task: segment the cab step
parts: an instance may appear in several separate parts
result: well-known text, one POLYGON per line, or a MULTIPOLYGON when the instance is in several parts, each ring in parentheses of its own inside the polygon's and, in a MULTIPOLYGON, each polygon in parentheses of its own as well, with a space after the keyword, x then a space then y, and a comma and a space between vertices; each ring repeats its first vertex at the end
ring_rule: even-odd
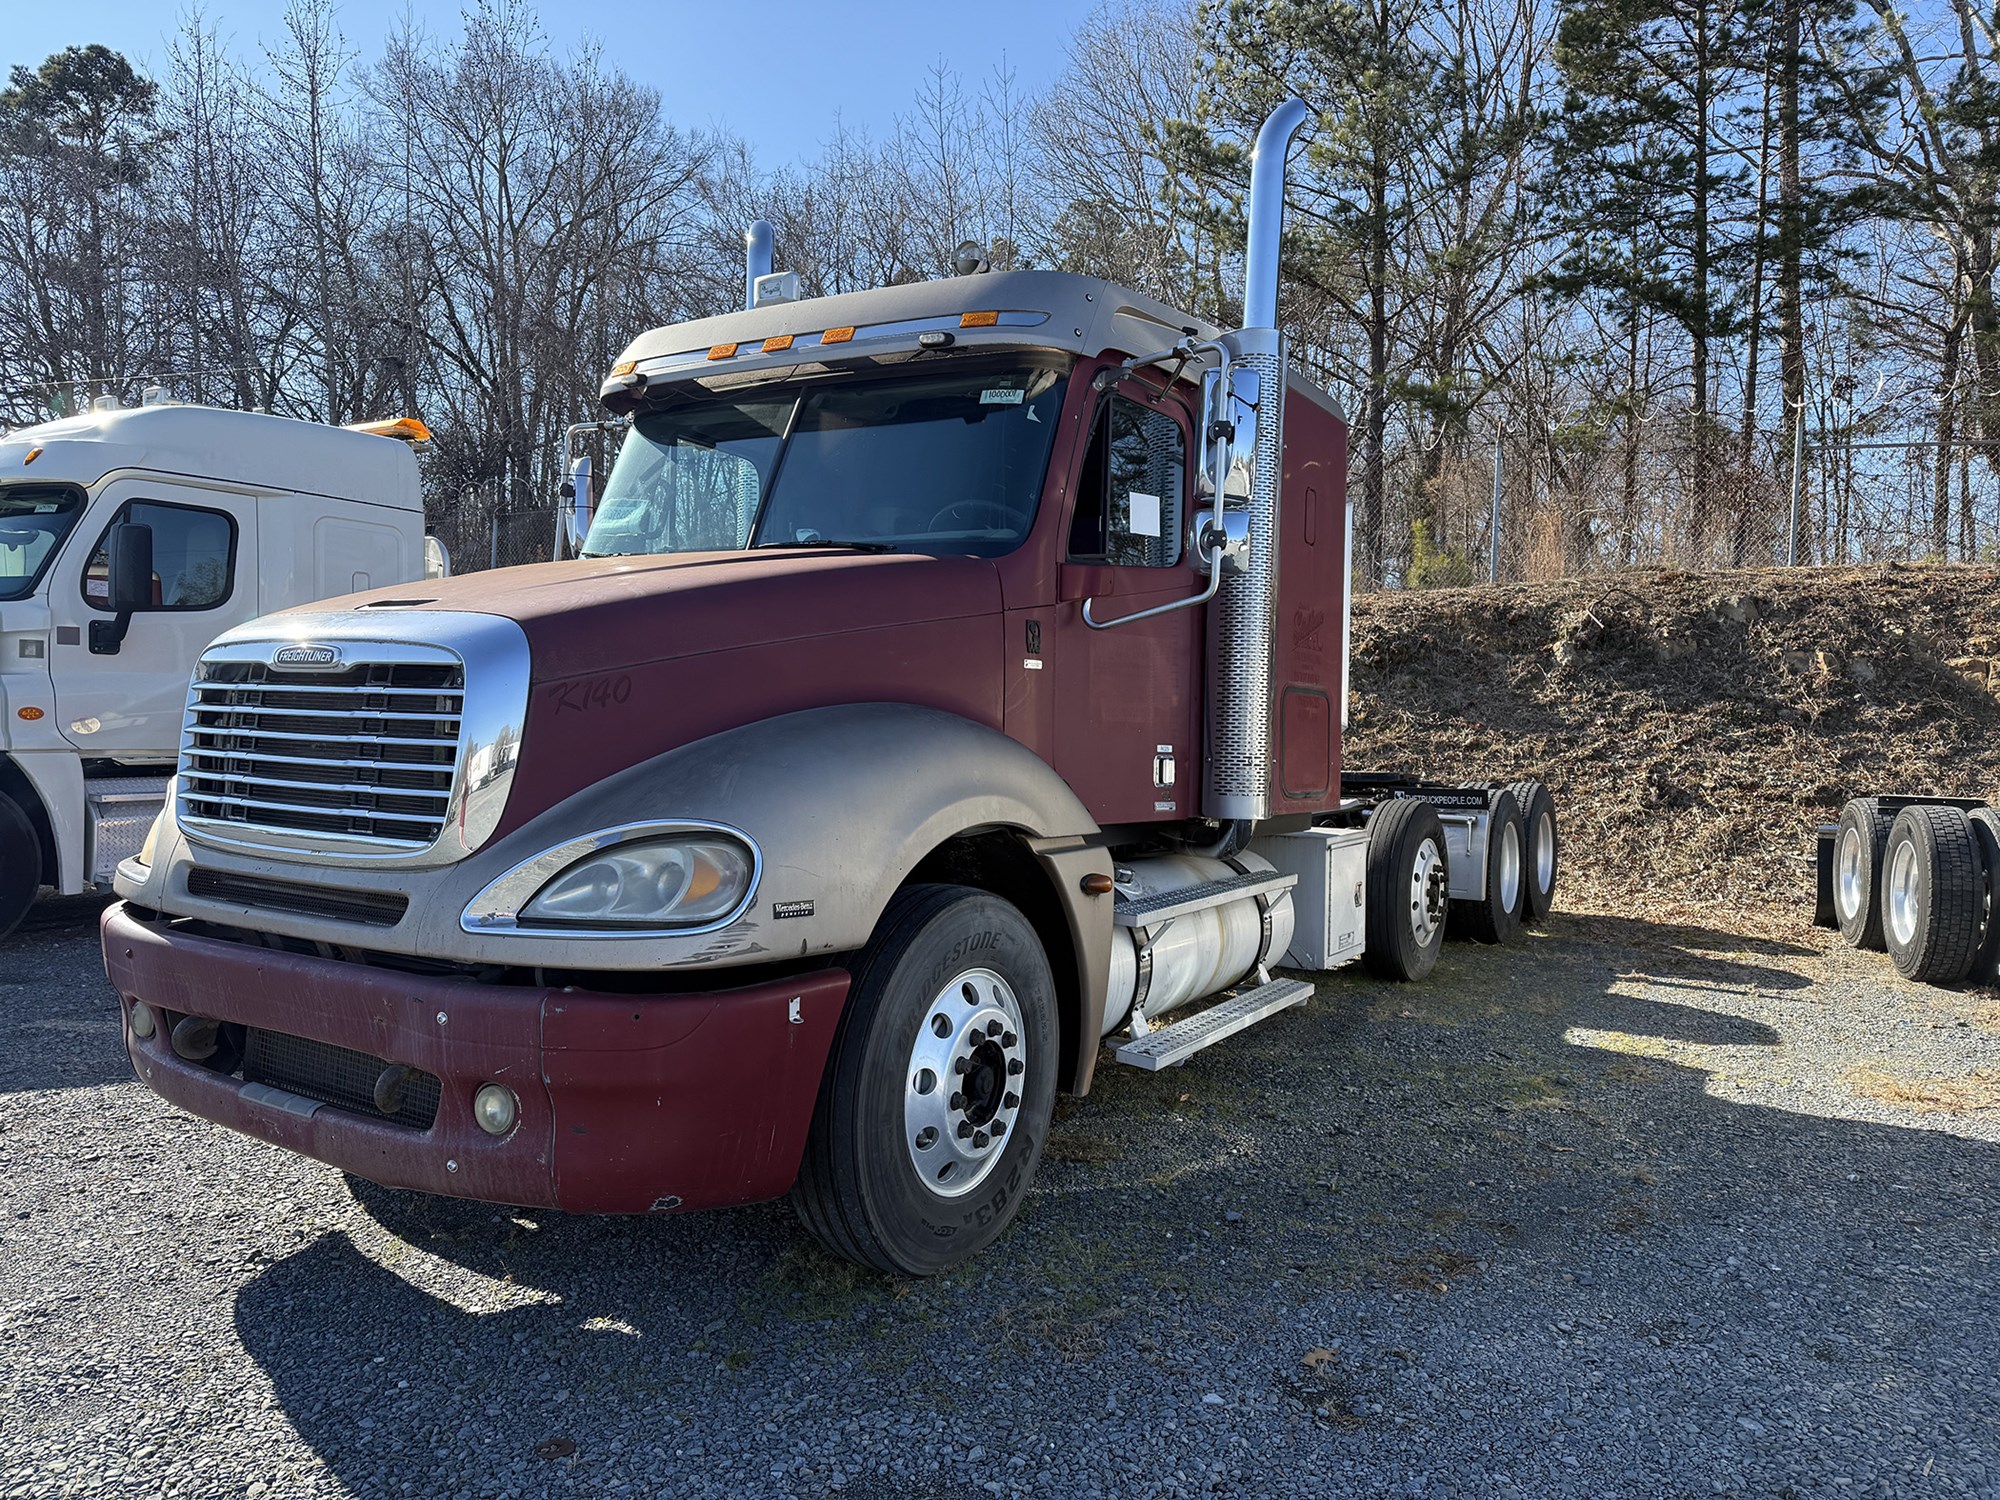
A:
POLYGON ((1179 916, 1259 895, 1274 895, 1295 885, 1298 876, 1266 870, 1202 883, 1134 899, 1119 896, 1114 905, 1114 925, 1128 928, 1151 927, 1179 916))
POLYGON ((1200 1050, 1245 1029, 1278 1012, 1304 1003, 1313 994, 1313 984, 1302 980, 1276 979, 1241 989, 1221 1001, 1185 1019, 1154 1028, 1113 1048, 1115 1061, 1153 1072, 1180 1063, 1200 1050))

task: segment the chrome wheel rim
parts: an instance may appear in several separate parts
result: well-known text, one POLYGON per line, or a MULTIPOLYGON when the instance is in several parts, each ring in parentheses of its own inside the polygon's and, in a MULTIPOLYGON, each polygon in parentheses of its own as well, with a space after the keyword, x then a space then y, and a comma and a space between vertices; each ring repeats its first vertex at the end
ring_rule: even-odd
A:
POLYGON ((1906 840, 1897 845, 1892 856, 1887 887, 1887 917, 1890 930, 1899 945, 1908 946, 1915 940, 1918 923, 1918 858, 1914 843, 1906 840))
POLYGON ((1555 832, 1553 814, 1545 810, 1537 817, 1533 844, 1538 890, 1546 894, 1552 890, 1555 874, 1555 832))
POLYGON ((1420 947, 1428 947, 1442 925, 1448 900, 1448 881, 1443 852, 1434 838, 1426 837, 1419 846, 1414 860, 1409 900, 1409 914, 1412 933, 1420 947))
POLYGON ((1837 915, 1843 922, 1851 922, 1863 908, 1865 896, 1861 854, 1861 831, 1851 826, 1842 832, 1837 849, 1834 891, 1837 915))
POLYGON ((905 1075, 904 1138, 910 1161, 925 1186, 942 1197, 956 1198, 977 1188, 997 1165, 1020 1111, 1027 1060, 1020 1003, 1007 981, 992 970, 979 968, 957 975, 938 992, 921 1019, 905 1075))
POLYGON ((1498 885, 1503 911, 1511 912, 1518 907, 1522 874, 1521 831, 1518 823, 1510 821, 1506 824, 1501 837, 1498 864, 1498 885))

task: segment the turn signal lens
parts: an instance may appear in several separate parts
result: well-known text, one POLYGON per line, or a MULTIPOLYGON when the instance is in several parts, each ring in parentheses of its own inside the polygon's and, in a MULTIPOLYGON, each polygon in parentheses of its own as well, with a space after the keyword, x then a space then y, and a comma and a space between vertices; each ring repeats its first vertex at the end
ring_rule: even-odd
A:
POLYGON ((155 1019, 149 1006, 144 1001, 134 1001, 130 1011, 130 1025, 133 1036, 142 1039, 151 1039, 155 1030, 155 1019))
POLYGON ((494 1137, 503 1136, 513 1129, 518 1116, 518 1099, 511 1089, 499 1084, 489 1082, 481 1086, 475 1093, 473 1101, 473 1114, 479 1127, 494 1137))
POLYGON ((40 721, 45 715, 45 711, 39 707, 33 706, 25 706, 17 710, 17 716, 24 721, 31 722, 40 721))

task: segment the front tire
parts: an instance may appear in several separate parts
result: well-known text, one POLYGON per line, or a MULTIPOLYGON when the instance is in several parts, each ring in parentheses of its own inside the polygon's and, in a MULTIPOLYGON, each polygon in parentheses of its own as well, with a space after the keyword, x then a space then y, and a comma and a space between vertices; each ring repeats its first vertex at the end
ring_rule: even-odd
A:
POLYGON ((36 899, 42 880, 41 844, 33 824, 17 803, 0 792, 0 939, 4 939, 15 930, 36 899))
POLYGON ((855 963, 847 1008, 822 1087, 792 1203, 808 1231, 833 1253, 892 1275, 926 1276, 949 1270, 993 1243, 1018 1211, 1038 1163, 1053 1106, 1059 1044, 1054 984, 1046 956, 1030 924, 1011 903, 966 887, 923 885, 898 891, 855 963))

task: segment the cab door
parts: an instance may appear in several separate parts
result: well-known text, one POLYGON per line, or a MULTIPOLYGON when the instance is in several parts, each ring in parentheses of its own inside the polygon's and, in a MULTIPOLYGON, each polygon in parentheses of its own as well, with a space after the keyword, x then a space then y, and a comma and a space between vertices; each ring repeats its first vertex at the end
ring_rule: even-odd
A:
POLYGON ((128 761, 171 761, 177 754, 189 678, 200 653, 217 634, 261 612, 256 569, 256 497, 187 487, 164 481, 120 480, 110 487, 74 538, 49 592, 55 643, 51 664, 61 732, 84 754, 128 761), (116 652, 92 652, 90 623, 115 618, 110 610, 108 541, 112 526, 127 521, 148 526, 153 536, 152 603, 134 614, 116 652))
POLYGON ((1176 820, 1195 813, 1204 611, 1195 606, 1099 631, 1082 619, 1086 600, 1094 621, 1113 620, 1196 594, 1204 582, 1186 559, 1191 470, 1185 414, 1172 404, 1150 400, 1142 387, 1130 384, 1100 397, 1072 493, 1065 560, 1059 568, 1056 649, 1046 653, 1056 678, 1055 766, 1100 824, 1176 820))

